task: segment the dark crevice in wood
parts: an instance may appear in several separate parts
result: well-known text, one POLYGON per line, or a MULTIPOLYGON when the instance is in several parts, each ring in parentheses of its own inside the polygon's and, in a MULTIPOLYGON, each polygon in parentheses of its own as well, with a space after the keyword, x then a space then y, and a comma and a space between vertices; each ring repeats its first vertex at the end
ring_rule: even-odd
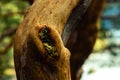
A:
POLYGON ((62 35, 62 37, 64 45, 66 45, 70 36, 76 27, 79 27, 77 26, 78 24, 81 20, 83 16, 87 10, 89 6, 92 1, 93 0, 81 0, 73 10, 69 17, 64 29, 62 35))

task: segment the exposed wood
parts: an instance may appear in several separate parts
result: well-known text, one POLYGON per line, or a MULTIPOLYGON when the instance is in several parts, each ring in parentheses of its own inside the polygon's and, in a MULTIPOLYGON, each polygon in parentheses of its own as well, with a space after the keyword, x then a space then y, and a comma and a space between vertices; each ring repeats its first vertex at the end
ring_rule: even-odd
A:
POLYGON ((80 0, 35 0, 35 1, 32 5, 27 12, 23 21, 18 28, 18 29, 15 36, 14 43, 14 56, 15 66, 17 77, 18 80, 71 80, 70 73, 70 54, 68 50, 64 47, 61 37, 62 32, 64 28, 66 22, 70 14, 79 1, 80 0), (43 37, 47 35, 49 38, 47 39, 43 37), (57 49, 54 51, 53 49, 54 46, 57 49), (53 51, 53 54, 49 53, 49 52, 53 51), (58 53, 56 53, 54 54, 54 52, 56 52, 58 53), (46 32, 47 30, 47 34, 46 32))
MULTIPOLYGON (((91 52, 93 48, 97 35, 97 22, 100 15, 101 9, 102 11, 103 4, 105 0, 92 0, 92 2, 84 15, 82 13, 82 18, 78 19, 75 19, 75 23, 68 22, 70 21, 68 20, 72 21, 73 17, 79 17, 79 13, 78 15, 76 14, 82 11, 78 12, 79 10, 74 13, 74 8, 82 1, 80 0, 35 0, 34 2, 26 13, 23 21, 20 25, 17 31, 15 36, 14 47, 14 56, 15 66, 17 77, 18 80, 71 80, 72 75, 72 80, 78 80, 80 76, 81 75, 76 73, 82 73, 82 70, 78 72, 79 68, 80 67, 81 67, 85 60, 91 52), (65 33, 62 31, 66 29, 66 24, 70 24, 67 29, 72 26, 74 29, 71 28, 69 33, 73 33, 67 36, 69 38, 67 42, 65 42, 65 47, 63 43, 66 39, 64 40, 64 36, 66 38, 65 33), (71 58, 71 65, 70 62, 70 55, 72 55, 71 58), (70 74, 70 64, 71 66, 71 75, 70 74), (61 35, 63 39, 63 41, 62 42, 61 35), (73 14, 75 15, 71 17, 70 15, 74 15, 73 14), (68 49, 65 48, 66 45, 68 49), (68 50, 69 48, 70 52, 68 50)), ((90 0, 86 0, 84 1, 88 1, 90 0)), ((76 8, 79 9, 79 7, 76 8)), ((83 10, 85 9, 84 7, 83 10)))

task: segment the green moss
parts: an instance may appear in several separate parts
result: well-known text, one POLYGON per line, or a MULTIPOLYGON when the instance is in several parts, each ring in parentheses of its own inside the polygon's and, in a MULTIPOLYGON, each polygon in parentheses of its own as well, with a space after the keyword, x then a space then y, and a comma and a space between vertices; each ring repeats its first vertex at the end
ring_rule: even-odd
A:
POLYGON ((51 45, 47 44, 49 43, 44 43, 44 47, 46 50, 51 56, 56 55, 57 57, 57 50, 55 46, 51 45))
POLYGON ((54 40, 51 38, 49 28, 46 26, 42 29, 41 30, 39 33, 40 38, 43 43, 45 49, 50 56, 58 56, 57 50, 55 45, 54 44, 54 40))

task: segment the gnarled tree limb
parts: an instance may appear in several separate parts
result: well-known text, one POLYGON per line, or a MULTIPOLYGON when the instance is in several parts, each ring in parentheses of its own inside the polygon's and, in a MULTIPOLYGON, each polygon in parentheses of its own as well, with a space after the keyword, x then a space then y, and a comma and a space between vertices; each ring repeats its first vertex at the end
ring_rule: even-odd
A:
POLYGON ((70 55, 69 51, 65 48, 61 38, 62 33, 66 22, 68 18, 74 7, 78 4, 79 0, 35 0, 35 1, 27 12, 23 21, 20 25, 16 33, 14 43, 14 56, 15 66, 17 77, 18 80, 71 80, 70 73, 70 55))
MULTIPOLYGON (((72 80, 75 80, 77 71, 79 68, 81 66, 92 50, 96 38, 97 30, 96 24, 101 11, 104 0, 100 0, 100 1, 96 0, 92 0, 92 4, 89 7, 84 16, 82 12, 82 16, 83 18, 82 20, 80 15, 78 14, 86 8, 81 9, 82 7, 76 7, 77 5, 79 6, 80 5, 81 6, 82 0, 35 0, 34 2, 27 12, 23 21, 20 25, 17 31, 15 36, 14 47, 14 56, 15 66, 17 77, 18 80, 71 80, 70 73, 70 55, 69 51, 65 48, 64 43, 68 49, 72 52, 71 60, 71 64, 72 80), (69 28, 71 29, 67 32, 69 33, 64 33, 69 28), (71 19, 74 19, 75 17, 75 22, 71 19), (66 27, 68 23, 69 24, 68 27, 66 27), (73 26, 75 28, 72 30, 73 26), (79 8, 80 8, 80 12, 79 13, 79 8), (75 14, 74 12, 75 9, 75 14), (63 42, 62 40, 63 37, 63 42)), ((82 1, 87 1, 89 2, 91 0, 84 0, 82 1)))

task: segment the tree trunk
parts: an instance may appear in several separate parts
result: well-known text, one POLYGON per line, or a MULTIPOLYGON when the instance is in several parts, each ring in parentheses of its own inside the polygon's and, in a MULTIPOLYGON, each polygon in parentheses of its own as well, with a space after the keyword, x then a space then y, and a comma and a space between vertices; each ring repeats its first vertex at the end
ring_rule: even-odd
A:
POLYGON ((15 36, 14 45, 14 59, 16 72, 17 78, 19 80, 71 80, 70 73, 70 55, 69 51, 65 48, 61 38, 62 31, 63 31, 65 24, 70 14, 79 1, 80 0, 35 0, 35 1, 26 13, 23 21, 18 28, 15 36))
MULTIPOLYGON (((100 1, 96 0, 92 0, 92 3, 87 10, 87 6, 82 6, 83 7, 84 7, 81 11, 74 12, 77 11, 74 9, 81 9, 81 5, 82 1, 85 1, 83 0, 33 0, 34 2, 33 3, 26 13, 23 21, 18 28, 15 36, 14 43, 14 57, 15 67, 17 78, 17 80, 71 80, 71 75, 73 80, 77 79, 76 78, 76 75, 79 68, 83 63, 92 50, 96 37, 97 32, 97 28, 96 25, 99 14, 102 8, 102 4, 104 0, 100 0, 100 1), (72 54, 71 59, 71 69, 72 75, 70 74, 70 54, 69 50, 70 50, 72 54), (85 12, 84 10, 88 11, 83 15, 84 13, 82 15, 82 19, 80 15, 76 15, 82 11, 82 10, 85 12), (69 32, 65 33, 68 28, 70 28, 69 32), (74 16, 75 18, 76 16, 75 21, 74 20, 74 16), (71 23, 71 19, 72 21, 74 23, 71 23), (97 10, 98 12, 95 11, 97 10), (81 18, 76 18, 79 17, 81 18), (67 48, 64 47, 66 46, 67 48)), ((89 2, 89 4, 91 0, 90 0, 84 0, 89 2)))

